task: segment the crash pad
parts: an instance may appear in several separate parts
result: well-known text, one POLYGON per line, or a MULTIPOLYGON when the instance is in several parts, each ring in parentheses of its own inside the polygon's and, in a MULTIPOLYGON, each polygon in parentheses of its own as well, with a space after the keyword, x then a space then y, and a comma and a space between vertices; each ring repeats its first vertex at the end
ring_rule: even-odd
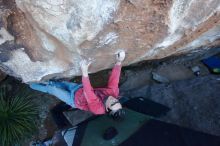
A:
POLYGON ((193 130, 188 128, 183 127, 153 119, 152 119, 147 122, 135 133, 125 141, 118 146, 220 146, 220 137, 193 130))
POLYGON ((137 112, 141 113, 154 117, 159 117, 165 115, 170 109, 167 107, 161 104, 155 102, 146 98, 142 97, 138 97, 128 100, 127 101, 123 103, 123 107, 125 107, 137 112))
POLYGON ((216 56, 211 56, 213 57, 210 57, 201 61, 214 73, 218 73, 219 75, 220 71, 220 58, 216 56))
POLYGON ((113 146, 118 145, 128 138, 135 132, 145 123, 151 118, 148 116, 125 108, 126 115, 124 120, 122 121, 116 121, 107 115, 99 117, 92 121, 90 121, 86 127, 85 131, 81 144, 81 146, 113 146), (118 133, 113 139, 109 140, 104 140, 102 136, 105 130, 110 127, 115 127, 113 128, 117 129, 118 133))

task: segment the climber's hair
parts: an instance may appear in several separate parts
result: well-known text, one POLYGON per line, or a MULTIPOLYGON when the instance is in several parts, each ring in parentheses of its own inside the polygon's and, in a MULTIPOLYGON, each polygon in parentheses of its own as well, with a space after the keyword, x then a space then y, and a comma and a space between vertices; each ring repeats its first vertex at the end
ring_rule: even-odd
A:
POLYGON ((114 120, 120 121, 124 120, 125 116, 125 111, 122 109, 120 109, 116 111, 110 111, 109 114, 114 120))

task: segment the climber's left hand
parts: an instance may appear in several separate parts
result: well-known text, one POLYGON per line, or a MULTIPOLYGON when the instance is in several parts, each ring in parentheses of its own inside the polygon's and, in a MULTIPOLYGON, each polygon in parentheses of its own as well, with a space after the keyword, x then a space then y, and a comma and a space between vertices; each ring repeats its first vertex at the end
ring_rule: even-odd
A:
POLYGON ((82 75, 86 77, 88 76, 88 69, 90 65, 92 62, 91 61, 83 60, 80 62, 81 72, 82 70, 82 75))

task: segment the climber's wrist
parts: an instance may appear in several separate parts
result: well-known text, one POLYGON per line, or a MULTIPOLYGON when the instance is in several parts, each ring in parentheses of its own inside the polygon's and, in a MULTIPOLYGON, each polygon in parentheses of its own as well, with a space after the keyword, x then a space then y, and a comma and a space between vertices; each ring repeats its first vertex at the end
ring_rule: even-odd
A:
POLYGON ((82 71, 82 76, 84 77, 88 77, 88 71, 82 71))
POLYGON ((117 60, 116 65, 121 65, 123 63, 120 61, 118 61, 117 60))

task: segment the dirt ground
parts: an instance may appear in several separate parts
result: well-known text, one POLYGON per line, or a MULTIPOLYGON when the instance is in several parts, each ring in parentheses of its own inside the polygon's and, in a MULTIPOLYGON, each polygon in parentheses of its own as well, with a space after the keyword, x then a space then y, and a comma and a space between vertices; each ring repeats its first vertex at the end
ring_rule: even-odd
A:
MULTIPOLYGON (((132 98, 135 97, 144 97, 152 100, 158 103, 160 103, 172 109, 164 116, 160 118, 160 120, 171 123, 199 131, 211 134, 220 136, 220 98, 219 100, 220 92, 219 90, 220 86, 220 75, 205 75, 207 76, 196 77, 196 78, 178 81, 166 84, 156 84, 146 85, 141 87, 137 87, 133 86, 133 88, 128 91, 120 92, 123 96, 132 98)), ((131 83, 136 84, 135 81, 131 83)))

